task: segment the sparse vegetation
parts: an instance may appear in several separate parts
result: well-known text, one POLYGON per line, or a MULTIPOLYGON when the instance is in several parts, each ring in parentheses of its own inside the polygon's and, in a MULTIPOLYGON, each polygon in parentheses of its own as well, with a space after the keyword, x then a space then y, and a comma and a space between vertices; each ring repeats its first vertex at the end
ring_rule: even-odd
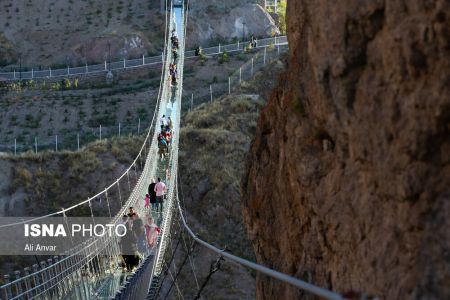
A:
POLYGON ((227 51, 225 51, 220 55, 218 56, 218 60, 220 64, 222 64, 229 61, 230 60, 229 55, 227 51))
MULTIPOLYGON (((286 17, 287 1, 285 0, 279 0, 278 3, 277 10, 278 18, 279 18, 278 22, 278 26, 281 34, 286 34, 286 17)), ((272 7, 268 8, 268 12, 273 13, 275 13, 272 7)))
POLYGON ((79 153, 64 152, 57 154, 46 152, 39 154, 27 153, 19 157, 11 157, 7 159, 17 164, 13 176, 10 193, 14 193, 19 189, 24 189, 28 196, 28 215, 37 215, 45 212, 54 211, 85 199, 94 191, 106 186, 113 178, 115 172, 131 162, 137 154, 136 150, 143 141, 137 137, 129 137, 118 139, 93 143, 79 153), (111 159, 118 162, 111 164, 111 159), (58 164, 51 164, 55 159, 58 164), (46 166, 45 169, 39 166, 46 166), (73 187, 77 187, 76 192, 73 187))
POLYGON ((226 96, 216 100, 211 104, 203 104, 183 116, 183 127, 180 133, 181 149, 185 149, 180 155, 180 179, 186 195, 190 195, 186 201, 187 209, 203 227, 198 229, 200 234, 207 239, 217 241, 218 244, 227 245, 232 252, 252 258, 252 252, 247 243, 240 215, 239 182, 244 166, 243 162, 256 128, 256 123, 259 113, 265 102, 260 95, 274 85, 273 74, 283 70, 283 64, 275 63, 266 68, 266 73, 259 72, 254 80, 249 81, 249 88, 244 88, 243 95, 236 95, 226 96), (197 190, 200 184, 203 191, 197 190))
POLYGON ((281 34, 286 34, 286 14, 287 4, 286 0, 282 0, 278 2, 278 9, 279 23, 279 27, 281 34))

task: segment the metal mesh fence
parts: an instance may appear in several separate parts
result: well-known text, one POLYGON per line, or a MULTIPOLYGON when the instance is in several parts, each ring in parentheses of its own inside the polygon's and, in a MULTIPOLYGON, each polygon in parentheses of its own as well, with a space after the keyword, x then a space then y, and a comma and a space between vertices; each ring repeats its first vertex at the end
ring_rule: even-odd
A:
POLYGON ((266 65, 277 59, 288 50, 288 44, 276 46, 267 46, 256 51, 252 58, 245 62, 240 68, 236 70, 229 76, 227 80, 215 83, 196 89, 195 94, 184 95, 184 100, 182 103, 183 110, 188 110, 203 103, 207 103, 213 101, 223 95, 231 93, 239 88, 243 84, 254 76, 255 73, 266 65))
MULTIPOLYGON (((121 123, 111 126, 99 126, 95 128, 86 127, 81 130, 61 130, 58 134, 50 136, 46 135, 28 136, 19 135, 17 138, 5 139, 1 145, 0 143, 0 152, 4 152, 18 155, 21 153, 29 151, 37 153, 44 151, 78 151, 86 145, 95 141, 116 137, 133 136, 139 136, 146 133, 148 124, 145 123, 139 119, 134 123, 121 123)), ((149 115, 153 114, 153 111, 149 111, 149 115)))
MULTIPOLYGON (((80 149, 85 145, 98 140, 120 136, 130 136, 142 134, 146 125, 142 120, 136 120, 133 124, 123 122, 112 126, 101 126, 94 128, 85 128, 81 131, 73 130, 64 130, 56 135, 49 136, 21 137, 13 139, 7 140, 0 145, 0 152, 7 152, 17 154, 29 151, 37 153, 44 151, 76 151, 80 149)), ((196 90, 195 94, 187 95, 185 93, 182 109, 187 110, 202 103, 209 102, 225 94, 232 92, 240 86, 240 84, 252 77, 255 73, 267 64, 276 59, 283 53, 287 51, 288 44, 277 45, 277 46, 265 43, 258 48, 253 50, 255 53, 252 58, 243 64, 240 69, 235 70, 229 77, 228 81, 224 81, 215 83, 196 90)))
MULTIPOLYGON (((104 64, 97 64, 73 67, 69 66, 63 68, 55 69, 47 68, 43 70, 38 69, 34 70, 21 71, 18 67, 10 72, 0 72, 0 81, 22 80, 43 79, 68 76, 105 72, 109 70, 121 70, 129 68, 146 66, 154 64, 162 64, 162 56, 145 57, 111 62, 105 60, 104 64)), ((249 44, 249 41, 243 42, 238 41, 235 43, 204 48, 202 52, 206 55, 216 55, 224 52, 225 51, 230 52, 243 50, 245 46, 249 44)), ((279 37, 274 37, 257 40, 257 47, 263 47, 271 45, 282 45, 287 43, 287 36, 281 36, 279 37)), ((195 57, 195 50, 190 50, 185 52, 185 58, 189 59, 195 57)))

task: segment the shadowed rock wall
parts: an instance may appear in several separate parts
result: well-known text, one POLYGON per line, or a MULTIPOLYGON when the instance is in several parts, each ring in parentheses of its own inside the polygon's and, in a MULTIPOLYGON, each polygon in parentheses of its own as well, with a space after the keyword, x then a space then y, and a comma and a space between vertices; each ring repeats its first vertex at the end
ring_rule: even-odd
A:
MULTIPOLYGON (((450 11, 450 1, 389 0, 360 1, 288 0, 288 28, 290 51, 288 70, 282 77, 259 121, 242 186, 244 218, 259 262, 322 286, 343 293, 351 290, 376 295, 383 299, 444 299, 450 297, 450 228, 450 11)), ((309 295, 265 277, 258 276, 257 299, 307 299, 309 295)))

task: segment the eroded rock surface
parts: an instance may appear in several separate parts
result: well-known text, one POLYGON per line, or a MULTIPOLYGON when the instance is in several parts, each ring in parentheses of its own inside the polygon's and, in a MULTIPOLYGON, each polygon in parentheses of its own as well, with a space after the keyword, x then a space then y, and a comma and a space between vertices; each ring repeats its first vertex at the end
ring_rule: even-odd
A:
POLYGON ((192 47, 196 44, 203 44, 208 41, 221 40, 226 40, 234 38, 241 40, 244 39, 249 40, 251 35, 263 37, 271 36, 280 33, 274 21, 264 8, 264 7, 256 3, 248 3, 256 1, 221 1, 223 2, 213 1, 205 2, 201 1, 192 1, 188 26, 187 30, 188 34, 187 41, 188 46, 192 47))
MULTIPOLYGON (((244 218, 259 262, 268 266, 341 293, 352 291, 375 295, 383 299, 450 299, 450 256, 450 163, 450 2, 442 1, 361 1, 289 0, 288 5, 288 27, 290 50, 289 67, 260 118, 242 184, 244 218)), ((305 299, 312 296, 270 279, 258 276, 257 299, 305 299)))

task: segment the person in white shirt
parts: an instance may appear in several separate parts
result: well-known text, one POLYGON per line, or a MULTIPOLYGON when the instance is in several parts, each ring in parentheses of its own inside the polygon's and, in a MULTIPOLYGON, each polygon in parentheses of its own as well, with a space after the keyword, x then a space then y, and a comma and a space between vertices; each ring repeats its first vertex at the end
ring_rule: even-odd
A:
POLYGON ((155 186, 154 190, 156 193, 156 210, 162 212, 163 208, 163 204, 164 196, 166 193, 166 186, 162 181, 161 183, 161 178, 158 177, 158 181, 155 186), (162 208, 161 209, 161 210, 158 209, 162 208))
POLYGON ((165 115, 163 115, 160 120, 160 121, 161 130, 162 132, 165 127, 167 123, 167 121, 165 115))

